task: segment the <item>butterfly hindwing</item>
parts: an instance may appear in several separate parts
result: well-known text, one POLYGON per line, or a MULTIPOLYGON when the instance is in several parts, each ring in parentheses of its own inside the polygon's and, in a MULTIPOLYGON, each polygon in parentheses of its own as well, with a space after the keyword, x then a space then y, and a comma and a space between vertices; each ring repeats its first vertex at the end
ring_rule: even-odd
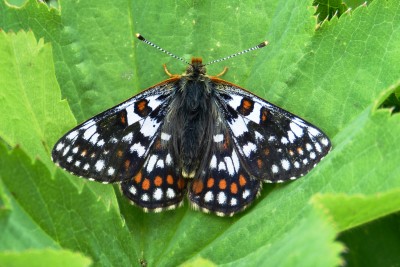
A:
POLYGON ((66 170, 76 175, 106 183, 128 180, 138 172, 146 158, 150 148, 156 137, 167 111, 171 90, 171 84, 167 82, 155 86, 116 106, 92 118, 71 130, 55 144, 52 154, 53 161, 66 170))
POLYGON ((186 190, 186 185, 187 181, 180 176, 177 171, 174 164, 173 159, 168 149, 169 145, 168 141, 162 139, 162 135, 166 135, 166 133, 160 133, 152 146, 144 164, 137 174, 128 180, 121 183, 121 189, 124 195, 130 199, 134 204, 148 211, 160 211, 174 208, 182 203, 186 190))
POLYGON ((244 90, 229 83, 220 82, 216 85, 218 99, 235 144, 247 170, 252 175, 267 182, 281 182, 289 180, 293 180, 304 175, 314 167, 330 150, 330 144, 329 140, 323 132, 314 126, 300 118, 244 90))
POLYGON ((200 209, 206 212, 212 212, 221 216, 232 215, 246 208, 254 200, 261 189, 261 182, 250 175, 243 167, 229 132, 226 128, 222 127, 213 136, 213 147, 211 159, 201 177, 193 180, 189 187, 189 199, 193 207, 200 209))

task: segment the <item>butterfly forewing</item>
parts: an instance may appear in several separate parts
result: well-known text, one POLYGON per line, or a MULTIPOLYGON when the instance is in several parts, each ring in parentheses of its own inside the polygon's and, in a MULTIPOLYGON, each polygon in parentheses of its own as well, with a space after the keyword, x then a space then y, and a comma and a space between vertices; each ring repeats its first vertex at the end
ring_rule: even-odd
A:
POLYGON ((74 128, 57 142, 52 152, 53 161, 66 170, 74 174, 93 180, 104 182, 112 182, 128 180, 140 170, 156 137, 167 111, 172 84, 168 82, 155 86, 116 106, 96 116, 74 128))
POLYGON ((314 126, 298 117, 240 88, 229 83, 225 83, 220 81, 216 84, 218 101, 225 115, 226 121, 241 158, 244 163, 246 169, 254 176, 267 182, 282 182, 288 180, 293 180, 304 175, 314 167, 330 150, 330 144, 329 140, 324 133, 314 126))

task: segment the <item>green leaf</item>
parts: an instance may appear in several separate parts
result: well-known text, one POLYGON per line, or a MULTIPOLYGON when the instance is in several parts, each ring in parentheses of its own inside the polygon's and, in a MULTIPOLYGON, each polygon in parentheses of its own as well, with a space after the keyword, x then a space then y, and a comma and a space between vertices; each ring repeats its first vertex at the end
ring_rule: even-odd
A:
POLYGON ((70 251, 66 250, 31 250, 20 252, 0 252, 0 266, 16 267, 19 266, 23 267, 24 266, 36 267, 45 266, 57 266, 61 267, 66 266, 71 267, 88 266, 91 264, 91 260, 83 256, 79 253, 74 253, 70 251))
MULTIPOLYGON (((343 263, 340 254, 345 248, 334 239, 342 231, 364 226, 369 222, 399 210, 396 194, 400 187, 399 115, 377 108, 399 85, 400 61, 400 18, 398 1, 377 0, 318 26, 311 1, 217 1, 211 2, 133 1, 120 5, 97 1, 66 1, 60 3, 60 11, 31 0, 19 9, 0 2, 0 58, 0 98, 5 105, 0 106, 0 138, 6 145, 0 147, 1 203, 9 203, 0 220, 0 251, 52 248, 80 252, 93 260, 95 266, 121 266, 147 264, 151 266, 167 266, 200 262, 229 265, 334 266, 343 263), (280 106, 316 124, 332 138, 333 150, 309 175, 295 182, 281 185, 265 185, 261 196, 249 210, 232 218, 221 218, 190 210, 187 204, 182 208, 159 214, 146 214, 134 207, 112 187, 82 181, 61 171, 55 171, 49 156, 52 146, 58 138, 75 124, 72 114, 80 121, 106 109, 146 87, 166 79, 161 66, 165 62, 173 73, 181 73, 185 65, 133 39, 136 31, 166 49, 189 60, 191 56, 201 55, 207 62, 255 45, 266 38, 271 44, 266 48, 209 67, 209 74, 217 74, 227 65, 230 69, 224 79, 234 82, 280 106), (27 239, 16 238, 23 232, 27 239), (60 95, 68 101, 70 109, 60 95)), ((343 242, 351 244, 353 240, 362 240, 362 235, 357 231, 354 236, 344 234, 343 242)), ((352 263, 363 257, 364 252, 353 247, 352 263)), ((376 248, 376 256, 385 255, 384 248, 376 248)), ((394 262, 395 256, 387 261, 394 262)))

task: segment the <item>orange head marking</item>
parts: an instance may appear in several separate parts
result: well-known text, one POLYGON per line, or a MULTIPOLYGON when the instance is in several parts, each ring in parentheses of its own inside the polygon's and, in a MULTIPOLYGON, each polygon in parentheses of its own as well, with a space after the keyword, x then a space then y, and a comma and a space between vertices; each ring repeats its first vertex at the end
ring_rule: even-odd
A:
POLYGON ((191 61, 191 64, 194 65, 202 65, 202 58, 198 57, 193 57, 191 61))

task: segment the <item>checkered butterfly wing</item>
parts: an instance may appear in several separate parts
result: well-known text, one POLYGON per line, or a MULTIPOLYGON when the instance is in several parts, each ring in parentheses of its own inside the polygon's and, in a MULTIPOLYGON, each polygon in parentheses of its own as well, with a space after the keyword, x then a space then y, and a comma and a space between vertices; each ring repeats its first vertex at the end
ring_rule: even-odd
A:
POLYGON ((55 163, 72 174, 105 183, 127 181, 139 172, 148 156, 150 150, 159 133, 170 101, 171 91, 171 83, 167 81, 147 90, 120 104, 88 120, 70 131, 56 143, 52 152, 52 158, 55 163))
POLYGON ((306 174, 328 153, 331 147, 329 139, 321 130, 300 118, 266 101, 243 89, 224 81, 218 80, 215 86, 218 101, 222 110, 243 167, 252 176, 267 182, 282 182, 295 179, 306 174))

